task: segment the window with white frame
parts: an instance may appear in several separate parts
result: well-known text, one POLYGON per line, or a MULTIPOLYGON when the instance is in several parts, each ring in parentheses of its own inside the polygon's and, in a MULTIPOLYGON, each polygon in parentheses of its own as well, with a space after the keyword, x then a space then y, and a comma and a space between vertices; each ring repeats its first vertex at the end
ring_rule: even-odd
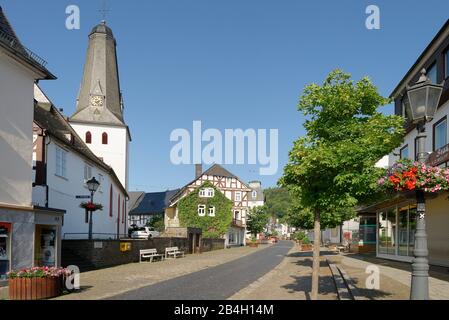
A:
POLYGON ((207 196, 210 197, 214 197, 214 190, 213 188, 209 188, 205 191, 207 191, 207 196))
POLYGON ((252 193, 252 197, 253 199, 257 198, 257 191, 253 190, 252 193))
POLYGON ((67 152, 61 148, 60 147, 56 147, 56 170, 55 174, 61 177, 67 178, 67 169, 66 164, 67 166, 67 152))
POLYGON ((201 216, 205 216, 206 206, 204 205, 198 205, 198 215, 201 216))
POLYGON ((86 164, 85 163, 84 170, 84 178, 85 182, 90 179, 92 178, 92 167, 90 165, 86 164))
POLYGON ((242 195, 240 191, 236 191, 238 192, 235 192, 235 201, 241 201, 241 199, 242 195))
POLYGON ((208 208, 208 215, 211 217, 215 217, 215 208, 216 207, 212 206, 208 208))
POLYGON ((212 188, 201 188, 199 192, 199 196, 205 198, 210 198, 214 197, 214 191, 216 191, 212 188))

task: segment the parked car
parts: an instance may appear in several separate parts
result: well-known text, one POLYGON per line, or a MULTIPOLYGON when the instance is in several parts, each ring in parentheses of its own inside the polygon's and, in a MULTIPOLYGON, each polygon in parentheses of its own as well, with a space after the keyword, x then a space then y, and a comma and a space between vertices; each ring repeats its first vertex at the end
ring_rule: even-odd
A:
POLYGON ((161 234, 157 231, 153 229, 155 228, 149 227, 141 227, 143 228, 139 228, 131 233, 131 238, 136 239, 150 239, 154 237, 157 237, 161 234))

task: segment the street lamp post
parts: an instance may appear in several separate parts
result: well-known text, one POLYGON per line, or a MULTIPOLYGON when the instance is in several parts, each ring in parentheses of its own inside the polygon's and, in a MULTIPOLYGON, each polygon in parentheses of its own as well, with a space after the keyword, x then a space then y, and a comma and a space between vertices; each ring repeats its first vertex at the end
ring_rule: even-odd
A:
MULTIPOLYGON (((417 160, 423 164, 427 158, 427 153, 425 149, 426 134, 425 133, 425 124, 433 119, 435 113, 443 90, 443 85, 432 84, 430 80, 426 75, 426 70, 422 69, 420 78, 417 83, 411 87, 407 87, 407 92, 408 102, 405 106, 407 110, 409 117, 417 126, 418 135, 417 136, 417 160)), ((412 263, 411 300, 429 300, 428 269, 429 271, 427 238, 425 220, 425 194, 423 190, 416 190, 417 210, 417 220, 414 249, 414 258, 412 263)))
MULTIPOLYGON (((90 196, 91 204, 93 204, 93 197, 95 192, 97 191, 100 184, 96 179, 94 176, 93 178, 92 178, 86 182, 88 189, 91 193, 91 198, 90 196)), ((88 239, 91 240, 92 240, 93 225, 93 210, 90 210, 89 217, 89 228, 88 239)))

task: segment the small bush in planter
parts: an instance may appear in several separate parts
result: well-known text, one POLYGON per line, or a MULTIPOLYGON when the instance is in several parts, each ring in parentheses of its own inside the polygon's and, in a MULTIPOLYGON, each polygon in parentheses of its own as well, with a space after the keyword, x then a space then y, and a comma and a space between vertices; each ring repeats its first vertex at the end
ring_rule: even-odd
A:
POLYGON ((65 268, 49 267, 31 267, 33 268, 24 269, 17 271, 12 271, 7 274, 9 290, 9 298, 12 300, 35 300, 51 298, 61 295, 63 291, 63 285, 65 277, 71 275, 71 271, 65 268))
POLYGON ((258 246, 257 239, 255 236, 252 236, 250 241, 249 244, 250 247, 256 247, 258 246))
POLYGON ((300 243, 304 243, 304 241, 309 241, 310 244, 310 241, 307 235, 304 231, 300 231, 295 233, 294 233, 292 237, 295 240, 300 243))

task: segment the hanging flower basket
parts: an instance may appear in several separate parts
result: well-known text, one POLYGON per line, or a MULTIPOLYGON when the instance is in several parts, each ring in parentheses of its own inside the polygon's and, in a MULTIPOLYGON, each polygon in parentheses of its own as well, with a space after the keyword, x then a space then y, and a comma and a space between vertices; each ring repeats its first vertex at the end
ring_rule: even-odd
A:
POLYGON ((103 210, 103 206, 102 204, 98 204, 90 202, 84 202, 80 204, 80 207, 85 209, 89 211, 94 211, 92 212, 99 210, 103 210))
POLYGON ((449 190, 449 169, 444 169, 437 167, 427 166, 425 163, 413 162, 409 160, 401 160, 385 171, 386 172, 385 176, 378 180, 378 185, 389 191, 402 192, 400 193, 410 194, 410 191, 421 190, 427 193, 435 194, 436 193, 449 190))
POLYGON ((38 300, 56 297, 63 293, 64 279, 71 274, 70 270, 64 268, 48 267, 35 267, 18 271, 8 272, 9 300, 38 300))

